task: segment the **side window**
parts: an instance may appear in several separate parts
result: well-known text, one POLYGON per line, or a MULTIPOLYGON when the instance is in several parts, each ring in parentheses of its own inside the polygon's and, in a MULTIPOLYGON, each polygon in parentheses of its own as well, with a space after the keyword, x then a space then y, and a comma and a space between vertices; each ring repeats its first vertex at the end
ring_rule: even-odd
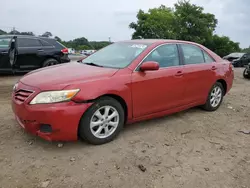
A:
POLYGON ((184 63, 188 65, 189 64, 198 64, 203 63, 205 62, 202 51, 199 47, 193 45, 187 44, 181 44, 182 49, 183 51, 184 59, 184 63))
POLYGON ((154 50, 154 51, 150 53, 144 61, 144 62, 149 61, 154 61, 158 62, 160 67, 165 67, 178 66, 179 64, 179 56, 178 49, 176 44, 168 44, 160 46, 159 47, 154 50))
POLYGON ((9 45, 11 38, 0 38, 0 48, 8 48, 9 46, 9 45))
POLYGON ((41 44, 38 39, 24 38, 18 38, 17 41, 18 47, 37 47, 41 46, 41 44))
POLYGON ((211 63, 216 61, 209 55, 204 51, 203 52, 206 64, 207 63, 211 63))
POLYGON ((40 40, 40 41, 42 45, 42 46, 51 47, 53 46, 49 43, 43 40, 40 40))

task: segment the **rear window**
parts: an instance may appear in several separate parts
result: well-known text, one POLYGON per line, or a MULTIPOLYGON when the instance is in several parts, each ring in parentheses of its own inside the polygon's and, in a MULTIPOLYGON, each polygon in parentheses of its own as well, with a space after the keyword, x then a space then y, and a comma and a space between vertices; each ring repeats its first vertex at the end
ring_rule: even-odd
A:
POLYGON ((9 45, 11 38, 0 38, 0 48, 8 48, 9 46, 9 45))
POLYGON ((40 40, 41 44, 44 46, 49 47, 53 47, 53 45, 43 40, 40 40))
POLYGON ((38 39, 26 38, 18 38, 17 41, 18 47, 36 47, 41 46, 41 44, 38 39))
POLYGON ((44 38, 40 39, 42 40, 49 43, 50 44, 54 46, 58 49, 61 50, 65 48, 66 48, 66 47, 54 39, 48 38, 44 38))

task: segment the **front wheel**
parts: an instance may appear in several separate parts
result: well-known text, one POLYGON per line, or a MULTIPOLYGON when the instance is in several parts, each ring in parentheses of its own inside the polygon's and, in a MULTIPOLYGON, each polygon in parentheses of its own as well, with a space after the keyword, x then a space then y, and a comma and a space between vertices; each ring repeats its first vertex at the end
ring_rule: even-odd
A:
POLYGON ((206 102, 205 105, 201 106, 204 107, 202 108, 208 111, 214 111, 218 109, 221 104, 223 100, 224 92, 225 92, 223 87, 221 83, 217 82, 213 85, 213 86, 210 91, 206 102))
POLYGON ((248 69, 246 67, 245 70, 243 72, 243 77, 247 79, 250 79, 250 74, 248 73, 248 69))
POLYGON ((106 143, 112 141, 119 133, 122 129, 124 124, 124 112, 123 108, 120 103, 116 100, 110 97, 104 97, 99 99, 86 111, 81 119, 78 132, 80 137, 87 141, 87 142, 91 144, 98 145, 106 143))

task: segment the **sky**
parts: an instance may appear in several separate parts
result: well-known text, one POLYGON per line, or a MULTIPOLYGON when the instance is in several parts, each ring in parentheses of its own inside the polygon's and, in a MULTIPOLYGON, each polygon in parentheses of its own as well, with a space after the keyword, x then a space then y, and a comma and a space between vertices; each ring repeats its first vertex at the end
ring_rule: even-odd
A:
MULTIPOLYGON (((112 41, 126 40, 131 38, 132 32, 134 31, 128 28, 129 23, 136 21, 136 15, 139 9, 147 11, 150 8, 158 7, 162 4, 171 7, 178 1, 176 0, 126 0, 124 1, 118 0, 37 0, 0 0, 0 29, 9 31, 14 27, 19 31, 31 31, 38 35, 44 33, 45 31, 49 31, 54 35, 58 36, 64 40, 70 40, 79 37, 84 37, 91 41, 92 40, 100 41, 101 40, 109 40, 109 36, 112 41)), ((246 47, 250 46, 250 17, 248 13, 250 5, 250 0, 191 0, 190 2, 204 7, 204 12, 214 13, 219 22, 215 33, 220 35, 229 36, 234 42, 240 42, 240 47, 246 47)))

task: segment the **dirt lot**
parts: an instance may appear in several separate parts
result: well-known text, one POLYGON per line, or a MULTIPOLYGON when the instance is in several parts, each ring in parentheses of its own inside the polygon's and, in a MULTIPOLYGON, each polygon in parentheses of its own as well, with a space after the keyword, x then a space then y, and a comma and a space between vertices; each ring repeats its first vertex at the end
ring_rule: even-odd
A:
POLYGON ((147 188, 152 187, 177 188, 181 187, 196 188, 218 187, 223 188, 245 188, 250 187, 250 136, 239 132, 240 129, 250 131, 249 117, 250 107, 250 80, 243 80, 242 75, 243 69, 237 69, 233 88, 227 96, 219 110, 213 113, 205 112, 198 108, 193 109, 170 116, 158 119, 127 126, 115 141, 101 146, 92 146, 81 142, 65 143, 63 147, 58 147, 58 143, 50 143, 25 133, 15 122, 10 105, 10 95, 13 85, 20 77, 0 77, 0 168, 0 187, 21 188, 41 187, 56 188, 100 188, 112 187, 117 188, 147 188))

